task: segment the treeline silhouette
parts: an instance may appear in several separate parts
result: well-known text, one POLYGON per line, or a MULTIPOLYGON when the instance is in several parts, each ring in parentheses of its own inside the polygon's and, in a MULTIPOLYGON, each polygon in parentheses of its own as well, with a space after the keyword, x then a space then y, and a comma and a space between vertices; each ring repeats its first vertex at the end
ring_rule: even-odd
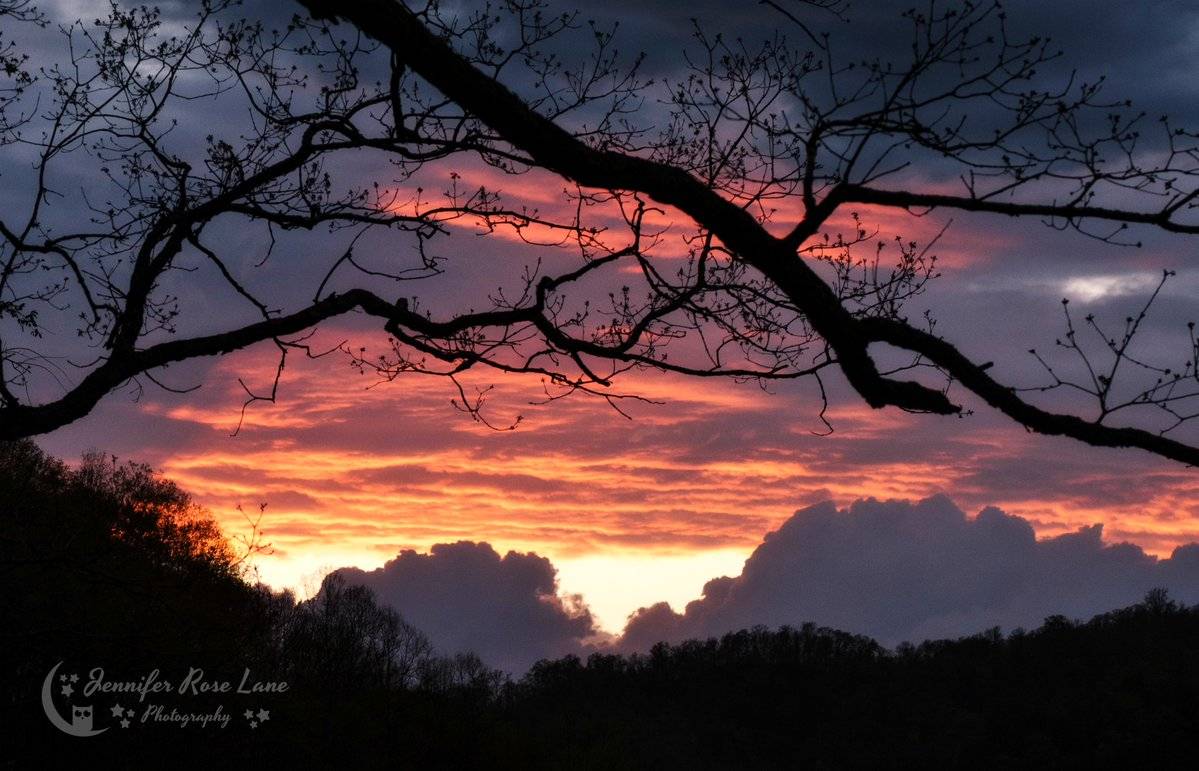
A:
POLYGON ((52 768, 74 760, 86 768, 207 767, 231 758, 267 766, 290 761, 298 767, 392 767, 407 760, 441 763, 441 741, 452 741, 455 761, 470 761, 470 734, 479 723, 454 719, 491 705, 505 678, 470 653, 436 656, 425 636, 375 600, 371 592, 330 576, 312 599, 303 602, 249 582, 244 557, 186 492, 140 463, 121 463, 112 456, 90 452, 75 469, 46 455, 30 441, 0 443, 0 762, 7 768, 52 768), (137 682, 153 670, 177 687, 193 668, 204 669, 205 680, 239 683, 248 667, 254 681, 287 682, 288 691, 259 698, 215 694, 121 699, 101 694, 73 702, 93 704, 96 727, 113 726, 101 737, 70 737, 52 726, 44 714, 40 690, 49 670, 61 660, 63 671, 79 675, 78 694, 93 667, 103 667, 105 680, 137 682), (268 709, 273 715, 253 730, 238 713, 226 728, 138 724, 119 730, 106 711, 120 701, 140 715, 148 703, 160 702, 190 713, 268 709), (424 731, 408 736, 409 728, 427 722, 424 731))
POLYGON ((1156 589, 1137 605, 1079 622, 1056 616, 1034 631, 999 632, 885 649, 869 638, 818 627, 743 630, 710 640, 656 645, 648 654, 601 654, 541 662, 519 680, 509 679, 470 654, 442 655, 394 610, 380 606, 370 591, 332 577, 306 602, 250 583, 242 551, 227 543, 209 515, 176 486, 142 466, 91 453, 74 469, 47 456, 29 442, 0 444, 0 755, 5 768, 211 768, 215 766, 322 768, 1002 768, 1191 767, 1199 747, 1199 608, 1183 607, 1156 589), (99 737, 75 738, 54 729, 43 713, 39 694, 48 671, 57 663, 82 677, 99 665, 110 680, 136 680, 155 668, 173 682, 196 666, 211 680, 238 681, 249 667, 254 681, 287 681, 286 693, 158 698, 183 710, 234 713, 226 728, 137 723, 123 730, 107 715, 113 695, 75 701, 94 704, 99 737), (268 709, 270 717, 251 727, 243 709, 268 709))

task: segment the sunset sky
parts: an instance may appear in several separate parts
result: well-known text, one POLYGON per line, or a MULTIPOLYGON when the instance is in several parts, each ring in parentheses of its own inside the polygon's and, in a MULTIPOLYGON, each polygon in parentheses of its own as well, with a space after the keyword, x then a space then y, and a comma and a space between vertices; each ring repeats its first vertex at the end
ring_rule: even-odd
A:
MULTIPOLYGON (((344 356, 289 358, 276 403, 251 403, 240 421, 246 386, 269 392, 276 359, 272 345, 168 370, 170 385, 203 387, 183 395, 154 390, 112 393, 90 416, 37 440, 44 449, 69 460, 92 447, 150 464, 194 494, 233 535, 246 531, 242 514, 267 503, 261 525, 274 550, 256 561, 263 581, 307 594, 330 568, 376 569, 402 551, 467 540, 547 557, 557 569, 561 594, 580 594, 605 632, 620 633, 630 613, 663 600, 679 611, 715 576, 736 576, 753 550, 798 509, 828 500, 843 508, 862 498, 912 500, 943 493, 971 517, 990 505, 1028 521, 1042 538, 1101 523, 1106 542, 1130 542, 1161 558, 1199 538, 1199 478, 1191 468, 1138 451, 1099 449, 1030 432, 967 398, 975 414, 954 418, 871 410, 836 377, 828 379, 833 434, 823 437, 816 383, 803 381, 768 386, 634 371, 615 383, 624 415, 600 399, 579 395, 547 404, 539 378, 479 371, 463 379, 468 389, 488 389, 486 415, 497 426, 522 418, 515 431, 493 431, 451 406, 458 393, 446 379, 410 374, 384 384, 351 368, 344 356)), ((1050 349, 1063 330, 1061 300, 1115 328, 1140 308, 1165 269, 1175 270, 1144 332, 1142 354, 1159 362, 1180 363, 1190 352, 1185 322, 1199 315, 1195 239, 1141 232, 1142 248, 1117 247, 1024 221, 937 211, 925 217, 859 206, 862 220, 881 234, 926 242, 948 225, 936 249, 942 274, 912 306, 934 311, 938 331, 980 360, 993 360, 1007 383, 1035 386, 1043 377, 1027 349, 1050 349)), ((1021 0, 1007 4, 1015 25, 1052 34, 1067 52, 1045 77, 1063 76, 1075 65, 1085 79, 1106 75, 1112 97, 1132 96, 1148 113, 1199 119, 1199 89, 1191 71, 1199 38, 1199 6, 1163 0, 1138 6, 1137 16, 1086 13, 1092 4, 1080 0, 1049 5, 1021 0)), ((647 50, 649 72, 670 77, 686 44, 686 16, 732 34, 765 36, 782 27, 780 16, 752 3, 632 1, 616 0, 585 11, 622 22, 626 50, 647 50)), ((463 221, 438 245, 452 267, 446 275, 411 289, 430 307, 469 307, 519 275, 519 267, 554 251, 480 234, 476 224, 463 221)), ((484 185, 549 212, 565 205, 559 180, 538 173, 510 178, 465 162, 440 165, 421 181, 430 190, 484 185)), ((903 3, 863 0, 852 3, 852 24, 833 22, 843 44, 869 50, 896 45, 886 34, 903 3)), ((279 248, 298 265, 290 278, 268 277, 260 287, 303 298, 325 266, 304 264, 320 238, 284 241, 279 248)), ((388 345, 375 325, 352 317, 322 326, 309 344, 315 352, 348 340, 373 352, 388 345)), ((200 329, 245 310, 237 297, 203 280, 195 286, 190 320, 200 329)), ((229 231, 225 245, 248 276, 264 250, 261 234, 229 231)), ((658 259, 668 265, 686 252, 680 231, 664 213, 658 259)), ((359 246, 364 259, 385 262, 392 246, 378 233, 359 246)), ((58 0, 54 12, 63 20, 95 13, 92 3, 58 0)), ((934 168, 905 175, 903 185, 949 185, 934 168)), ((772 226, 785 231, 790 214, 782 204, 772 226)), ((417 181, 394 189, 405 200, 417 181)))

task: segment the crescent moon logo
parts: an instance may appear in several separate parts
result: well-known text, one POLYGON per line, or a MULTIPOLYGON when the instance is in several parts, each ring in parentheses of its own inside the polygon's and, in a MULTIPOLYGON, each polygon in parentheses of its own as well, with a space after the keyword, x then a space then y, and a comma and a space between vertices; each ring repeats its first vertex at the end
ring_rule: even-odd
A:
POLYGON ((80 737, 89 737, 102 733, 108 729, 91 730, 89 717, 88 726, 77 726, 67 722, 62 718, 53 702, 52 695, 52 684, 56 673, 63 662, 61 661, 51 669, 44 682, 42 690, 42 704, 47 717, 53 725, 61 731, 70 735, 80 737))

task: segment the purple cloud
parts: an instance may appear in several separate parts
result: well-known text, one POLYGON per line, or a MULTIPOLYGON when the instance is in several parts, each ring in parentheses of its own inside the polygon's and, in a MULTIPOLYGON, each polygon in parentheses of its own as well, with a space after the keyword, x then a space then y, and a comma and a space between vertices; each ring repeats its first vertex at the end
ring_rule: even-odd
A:
POLYGON ((367 586, 375 592, 381 602, 394 608, 409 622, 426 634, 436 649, 443 653, 474 651, 488 664, 519 675, 538 659, 586 653, 589 640, 599 633, 589 612, 577 597, 561 597, 557 591, 556 570, 548 559, 535 554, 510 551, 502 558, 489 543, 462 542, 434 545, 427 555, 407 549, 382 567, 369 572, 351 567, 338 571, 348 583, 367 586))
POLYGON ((1130 543, 1104 544, 1101 524, 1039 541, 1028 521, 989 506, 970 519, 944 495, 917 502, 860 500, 844 511, 827 502, 801 510, 770 534, 747 560, 740 576, 715 578, 705 586, 703 596, 678 613, 664 603, 641 609, 629 619, 621 645, 639 651, 658 641, 714 636, 753 625, 796 625, 808 621, 873 637, 886 644, 976 633, 990 627, 1033 627, 1053 613, 1082 618, 1135 602, 1154 586, 1166 586, 1177 599, 1189 603, 1199 602, 1199 543, 1177 548, 1169 559, 1159 560, 1130 543))

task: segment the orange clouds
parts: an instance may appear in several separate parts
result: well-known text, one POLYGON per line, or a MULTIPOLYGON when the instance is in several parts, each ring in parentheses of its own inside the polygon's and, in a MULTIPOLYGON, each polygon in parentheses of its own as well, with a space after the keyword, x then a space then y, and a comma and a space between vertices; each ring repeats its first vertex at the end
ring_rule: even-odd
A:
POLYGON ((466 386, 496 385, 487 408, 498 424, 524 413, 527 419, 516 432, 495 432, 473 422, 448 404, 458 393, 444 379, 411 375, 377 387, 334 358, 290 365, 277 404, 251 404, 239 437, 230 437, 245 396, 233 375, 255 370, 255 351, 225 359, 209 377, 205 396, 181 406, 148 401, 141 410, 192 432, 191 438, 149 459, 218 514, 232 531, 244 525, 234 506, 269 503, 263 526, 277 553, 259 560, 264 579, 300 587, 316 569, 352 564, 370 568, 406 549, 465 539, 490 542, 498 549, 533 550, 564 566, 564 588, 595 597, 610 628, 646 598, 622 592, 619 581, 605 583, 595 564, 636 571, 655 596, 681 601, 699 593, 704 566, 734 564, 795 509, 830 497, 841 505, 866 496, 915 499, 946 491, 970 511, 992 503, 1031 520, 1043 536, 1105 522, 1109 538, 1128 538, 1159 554, 1199 536, 1198 483, 1184 470, 1150 459, 1027 435, 1017 428, 985 419, 958 420, 872 410, 856 402, 834 403, 827 414, 838 430, 831 437, 814 437, 816 405, 805 385, 782 385, 774 395, 750 385, 658 375, 630 375, 618 387, 663 403, 624 402, 630 421, 595 399, 576 397, 545 407, 529 408, 543 393, 536 378, 489 375, 466 386))
MULTIPOLYGON (((565 246, 576 250, 580 240, 589 245, 614 251, 626 247, 634 238, 630 223, 636 209, 636 202, 629 196, 617 198, 593 190, 582 200, 570 182, 555 174, 537 168, 521 174, 507 174, 484 164, 466 166, 444 176, 410 179, 404 186, 393 188, 382 196, 383 207, 394 214, 414 216, 420 214, 462 233, 489 237, 523 245, 552 247, 565 246), (461 215, 459 209, 476 213, 461 215)), ((641 222, 644 247, 658 257, 683 256, 687 251, 678 237, 656 244, 656 236, 671 231, 673 223, 690 221, 679 213, 651 206, 647 209, 641 222)))

